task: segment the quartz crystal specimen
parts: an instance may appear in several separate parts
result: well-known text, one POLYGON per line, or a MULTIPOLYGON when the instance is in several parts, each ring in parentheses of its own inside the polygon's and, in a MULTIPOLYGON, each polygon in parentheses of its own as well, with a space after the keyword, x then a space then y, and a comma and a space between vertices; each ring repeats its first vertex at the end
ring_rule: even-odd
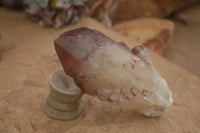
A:
POLYGON ((73 78, 77 86, 81 88, 84 93, 97 97, 101 100, 116 104, 120 106, 135 109, 147 116, 160 116, 166 109, 172 105, 173 101, 171 92, 166 82, 159 74, 154 68, 149 55, 147 48, 141 45, 130 50, 124 42, 117 43, 102 33, 96 30, 92 30, 87 28, 78 28, 61 34, 59 38, 55 40, 55 48, 62 65, 64 69, 65 73, 73 78))

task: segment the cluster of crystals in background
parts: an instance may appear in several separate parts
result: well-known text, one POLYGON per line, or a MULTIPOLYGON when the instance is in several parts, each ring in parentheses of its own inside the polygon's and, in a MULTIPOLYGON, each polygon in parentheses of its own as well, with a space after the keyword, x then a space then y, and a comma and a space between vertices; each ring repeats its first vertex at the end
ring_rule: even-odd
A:
POLYGON ((72 24, 77 22, 82 18, 87 15, 87 8, 84 3, 87 0, 3 0, 2 3, 3 4, 8 7, 14 8, 18 8, 23 6, 24 4, 26 7, 26 11, 28 14, 30 19, 35 22, 38 22, 39 24, 40 25, 48 27, 52 27, 59 28, 64 25, 68 24, 72 24))
POLYGON ((172 105, 173 101, 171 92, 166 82, 159 74, 155 69, 150 59, 148 51, 145 47, 141 45, 134 48, 130 50, 128 46, 124 42, 117 43, 100 32, 95 30, 91 30, 87 28, 81 28, 63 33, 59 38, 55 40, 55 48, 62 65, 65 71, 65 73, 72 77, 77 85, 81 88, 84 93, 97 97, 101 100, 110 102, 126 108, 136 109, 142 113, 147 116, 160 116, 166 109, 172 105))
POLYGON ((20 8, 25 7, 30 19, 35 22, 40 23, 38 24, 46 27, 50 27, 59 28, 65 25, 73 24, 76 23, 86 16, 90 16, 94 17, 104 23, 105 25, 110 27, 112 25, 110 17, 112 13, 109 11, 114 11, 114 6, 116 9, 117 3, 116 5, 116 1, 110 0, 106 1, 82 0, 2 0, 0 3, 1 4, 8 7, 13 8, 20 8), (104 5, 104 7, 101 6, 104 5))

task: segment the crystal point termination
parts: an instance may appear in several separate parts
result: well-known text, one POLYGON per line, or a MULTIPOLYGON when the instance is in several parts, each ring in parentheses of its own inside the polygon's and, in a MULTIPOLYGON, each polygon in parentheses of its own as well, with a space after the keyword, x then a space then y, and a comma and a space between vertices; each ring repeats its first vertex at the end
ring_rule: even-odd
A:
POLYGON ((173 103, 172 94, 166 82, 159 74, 154 68, 149 55, 148 51, 145 47, 141 45, 130 50, 124 42, 117 43, 102 33, 96 30, 92 30, 87 28, 79 28, 64 33, 59 36, 59 38, 55 40, 55 48, 62 65, 66 73, 73 78, 77 86, 81 88, 84 93, 94 96, 97 96, 100 100, 107 101, 111 103, 115 103, 121 106, 136 109, 142 113, 147 116, 159 116, 173 103))

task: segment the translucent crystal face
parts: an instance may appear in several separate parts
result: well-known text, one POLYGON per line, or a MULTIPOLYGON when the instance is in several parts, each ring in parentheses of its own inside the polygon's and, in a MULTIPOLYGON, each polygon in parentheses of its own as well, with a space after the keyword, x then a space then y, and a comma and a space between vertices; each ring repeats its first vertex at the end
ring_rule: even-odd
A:
POLYGON ((121 106, 137 109, 145 115, 148 116, 159 116, 173 103, 172 96, 171 92, 165 80, 158 73, 153 66, 149 56, 148 50, 143 46, 137 46, 131 50, 123 42, 119 43, 115 42, 98 31, 85 28, 81 28, 63 33, 59 38, 55 40, 55 47, 58 55, 66 74, 72 77, 76 83, 83 91, 83 92, 93 96, 97 96, 100 100, 107 101, 111 103, 115 103, 121 106))

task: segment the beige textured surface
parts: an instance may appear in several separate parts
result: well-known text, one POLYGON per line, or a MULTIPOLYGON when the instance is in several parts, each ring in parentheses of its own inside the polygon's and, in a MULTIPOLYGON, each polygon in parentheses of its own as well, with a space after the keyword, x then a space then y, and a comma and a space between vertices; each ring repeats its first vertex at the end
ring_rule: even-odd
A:
MULTIPOLYGON (((175 25, 174 36, 167 49, 164 54, 164 57, 168 59, 170 61, 176 64, 181 66, 185 69, 194 74, 199 76, 200 78, 200 25, 196 25, 190 26, 184 24, 178 21, 175 21, 175 25)), ((199 19, 200 17, 200 11, 199 13, 199 19)))
POLYGON ((85 26, 98 29, 100 30, 117 41, 124 41, 131 47, 136 44, 125 37, 107 29, 96 21, 89 19, 84 20, 76 26, 67 27, 60 30, 46 29, 40 27, 36 24, 31 23, 26 19, 25 14, 17 13, 0 9, 0 32, 1 36, 0 45, 1 52, 0 69, 0 133, 44 133, 42 132, 52 133, 58 132, 59 133, 101 133, 105 132, 114 133, 133 133, 160 132, 165 133, 169 132, 178 133, 200 133, 200 79, 179 67, 152 53, 152 59, 155 66, 161 74, 167 80, 172 91, 175 104, 162 116, 158 118, 147 118, 141 115, 135 113, 131 110, 122 109, 107 103, 103 103, 96 99, 89 96, 83 96, 84 112, 76 120, 70 121, 59 121, 48 118, 41 110, 41 102, 47 94, 49 90, 48 80, 50 73, 60 66, 58 59, 53 46, 53 40, 62 32, 76 27, 85 26))

